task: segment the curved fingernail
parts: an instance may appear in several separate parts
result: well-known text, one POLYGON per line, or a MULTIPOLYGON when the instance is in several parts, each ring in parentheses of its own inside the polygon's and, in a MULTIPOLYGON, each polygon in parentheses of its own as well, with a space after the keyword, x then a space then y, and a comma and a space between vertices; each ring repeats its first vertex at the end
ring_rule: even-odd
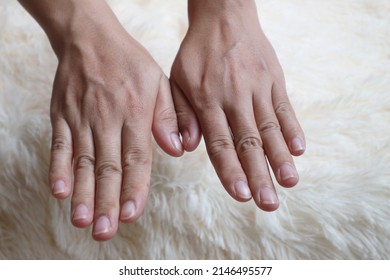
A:
POLYGON ((135 204, 133 201, 128 201, 123 204, 121 211, 120 219, 123 220, 128 220, 134 217, 136 213, 136 209, 135 204))
POLYGON ((105 216, 100 216, 95 223, 94 227, 93 232, 94 235, 98 235, 103 234, 109 232, 110 228, 110 222, 109 218, 105 216))
POLYGON ((264 187, 266 188, 261 189, 260 194, 260 203, 264 205, 276 204, 278 203, 278 199, 273 189, 269 187, 264 187))
POLYGON ((294 167, 289 163, 285 163, 280 167, 279 172, 279 179, 283 181, 285 181, 291 178, 298 178, 297 173, 294 167))
POLYGON ((301 152, 305 150, 304 144, 301 138, 299 137, 294 137, 291 142, 291 147, 293 151, 299 153, 297 152, 301 152))
POLYGON ((83 204, 79 204, 75 209, 72 216, 73 216, 72 218, 74 221, 87 219, 89 215, 89 210, 87 206, 83 204))
POLYGON ((191 139, 190 136, 189 132, 186 128, 181 134, 182 135, 183 143, 183 144, 187 146, 189 143, 191 139))
POLYGON ((65 192, 65 182, 61 180, 59 180, 54 183, 52 188, 52 192, 54 195, 61 194, 65 192))
POLYGON ((247 183, 243 181, 240 180, 240 181, 235 182, 234 187, 235 192, 237 196, 238 197, 242 199, 249 199, 252 197, 251 192, 247 183))
POLYGON ((183 150, 182 143, 180 141, 179 137, 176 133, 172 133, 171 135, 171 139, 172 143, 176 150, 180 151, 181 153, 183 150))

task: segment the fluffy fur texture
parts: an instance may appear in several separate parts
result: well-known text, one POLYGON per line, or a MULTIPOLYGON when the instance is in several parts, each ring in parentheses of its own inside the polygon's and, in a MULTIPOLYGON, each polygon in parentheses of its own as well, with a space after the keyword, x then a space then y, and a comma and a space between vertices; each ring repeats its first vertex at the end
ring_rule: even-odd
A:
MULTIPOLYGON (((258 1, 258 9, 263 27, 276 49, 285 71, 290 97, 306 134, 308 145, 306 155, 295 160, 302 179, 297 187, 290 189, 278 188, 281 204, 279 210, 273 213, 262 212, 251 202, 243 204, 233 201, 220 184, 210 164, 203 144, 194 152, 176 160, 167 156, 155 145, 152 183, 148 203, 142 218, 133 225, 121 225, 117 236, 111 241, 99 243, 92 239, 90 229, 76 229, 71 225, 69 217, 69 201, 57 201, 50 196, 47 180, 51 135, 49 116, 49 105, 52 83, 57 61, 42 30, 15 0, 3 0, 0 4, 0 259, 7 259, 238 259, 390 259, 390 132, 390 2, 386 0, 326 0, 310 1, 298 0, 258 1)), ((186 29, 186 1, 171 0, 117 1, 108 1, 128 31, 144 44, 167 73, 186 29)))

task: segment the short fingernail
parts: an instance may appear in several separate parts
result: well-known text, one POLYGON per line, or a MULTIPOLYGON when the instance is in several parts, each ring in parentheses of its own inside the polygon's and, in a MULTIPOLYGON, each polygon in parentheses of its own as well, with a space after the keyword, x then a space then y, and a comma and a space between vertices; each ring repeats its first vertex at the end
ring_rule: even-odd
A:
POLYGON ((247 183, 243 181, 238 181, 234 184, 234 188, 237 196, 242 199, 249 199, 252 197, 251 192, 247 183))
POLYGON ((128 201, 124 203, 121 210, 121 217, 120 215, 121 220, 127 220, 133 218, 136 213, 135 203, 132 201, 128 201))
POLYGON ((305 150, 304 145, 304 144, 301 138, 297 137, 295 137, 291 142, 291 147, 294 152, 300 152, 305 150))
POLYGON ((287 179, 293 178, 297 178, 297 174, 295 168, 289 163, 285 163, 280 167, 279 172, 279 176, 282 181, 289 180, 287 179))
POLYGON ((276 195, 273 189, 269 187, 265 187, 267 188, 263 188, 260 193, 260 203, 264 205, 277 204, 278 202, 278 200, 276 195))
POLYGON ((191 138, 190 137, 189 131, 188 130, 184 130, 181 134, 183 139, 183 143, 186 145, 188 145, 190 141, 191 138))
POLYGON ((171 139, 172 143, 176 150, 180 151, 184 150, 182 148, 182 145, 178 136, 176 133, 172 133, 171 135, 171 139))
POLYGON ((59 180, 55 182, 52 188, 52 192, 54 195, 59 194, 61 194, 65 192, 65 182, 61 180, 59 180))
POLYGON ((108 218, 109 217, 104 216, 100 216, 95 223, 93 233, 94 235, 98 235, 103 234, 109 232, 110 226, 110 222, 108 218))
POLYGON ((73 220, 75 221, 80 220, 87 219, 89 214, 89 210, 87 206, 83 204, 79 204, 75 209, 73 213, 73 220))

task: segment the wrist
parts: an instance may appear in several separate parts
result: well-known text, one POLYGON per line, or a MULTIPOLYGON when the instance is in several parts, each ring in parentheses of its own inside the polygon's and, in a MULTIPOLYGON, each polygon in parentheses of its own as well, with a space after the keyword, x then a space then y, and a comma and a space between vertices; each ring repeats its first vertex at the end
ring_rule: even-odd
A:
POLYGON ((240 18, 243 19, 247 17, 253 18, 254 15, 257 19, 256 5, 254 0, 188 0, 188 11, 189 23, 190 25, 201 21, 211 23, 222 20, 229 21, 233 21, 240 18))
POLYGON ((21 4, 25 7, 41 26, 47 35, 54 51, 58 57, 68 44, 80 40, 88 41, 98 37, 98 34, 103 32, 108 33, 113 33, 119 28, 123 28, 118 21, 116 17, 108 5, 105 0, 67 0, 63 1, 43 0, 20 0, 21 4))
POLYGON ((212 43, 219 45, 223 43, 227 45, 233 45, 240 41, 242 37, 246 35, 256 37, 261 31, 255 0, 188 0, 188 5, 189 27, 187 34, 189 36, 203 36, 203 40, 212 43))

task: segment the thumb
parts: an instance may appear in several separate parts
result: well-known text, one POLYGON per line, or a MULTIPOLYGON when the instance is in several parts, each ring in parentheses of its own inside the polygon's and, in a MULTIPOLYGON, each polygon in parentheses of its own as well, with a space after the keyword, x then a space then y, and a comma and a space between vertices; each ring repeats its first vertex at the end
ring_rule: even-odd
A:
POLYGON ((167 153, 172 156, 181 156, 184 151, 183 146, 180 140, 178 127, 176 114, 173 101, 168 78, 164 74, 160 81, 160 85, 155 107, 153 121, 152 129, 154 137, 159 146, 167 153))
POLYGON ((172 95, 174 100, 175 107, 178 120, 179 129, 182 136, 184 149, 187 151, 192 151, 196 149, 201 139, 201 129, 198 120, 194 111, 188 100, 182 91, 173 79, 171 78, 170 82, 171 82, 172 95))

